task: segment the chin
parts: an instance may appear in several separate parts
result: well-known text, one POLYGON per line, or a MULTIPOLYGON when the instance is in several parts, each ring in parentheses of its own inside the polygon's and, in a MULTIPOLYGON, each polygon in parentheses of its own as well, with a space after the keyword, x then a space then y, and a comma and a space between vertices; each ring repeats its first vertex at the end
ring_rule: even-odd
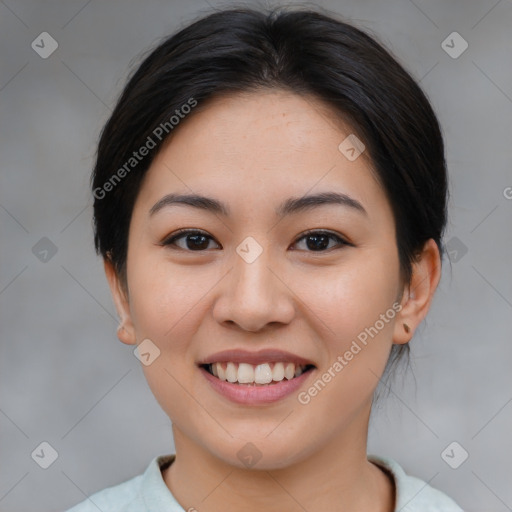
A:
MULTIPOLYGON (((251 439, 246 430, 239 438, 235 433, 233 438, 226 438, 221 441, 212 438, 211 442, 203 440, 203 447, 212 455, 227 465, 246 470, 276 470, 283 469, 303 461, 307 458, 307 448, 303 445, 305 437, 301 436, 296 439, 289 437, 285 438, 277 436, 273 439, 255 436, 251 439)), ((314 451, 313 446, 310 451, 314 451)))

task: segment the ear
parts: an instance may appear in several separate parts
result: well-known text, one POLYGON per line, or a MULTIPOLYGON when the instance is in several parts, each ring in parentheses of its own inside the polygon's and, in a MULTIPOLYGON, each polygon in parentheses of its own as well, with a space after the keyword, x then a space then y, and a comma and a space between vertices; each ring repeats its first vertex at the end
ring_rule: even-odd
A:
POLYGON ((104 259, 104 267, 106 275, 117 312, 120 318, 120 324, 117 331, 117 336, 121 342, 132 345, 136 344, 135 330, 132 321, 127 293, 122 285, 121 281, 111 261, 104 259))
POLYGON ((438 285, 441 275, 441 260, 438 246, 433 239, 429 239, 425 244, 421 252, 418 256, 413 264, 411 282, 405 285, 403 292, 401 303, 402 308, 396 318, 397 318, 394 328, 393 341, 396 344, 404 344, 410 341, 414 332, 426 315, 430 307, 434 293, 438 285))

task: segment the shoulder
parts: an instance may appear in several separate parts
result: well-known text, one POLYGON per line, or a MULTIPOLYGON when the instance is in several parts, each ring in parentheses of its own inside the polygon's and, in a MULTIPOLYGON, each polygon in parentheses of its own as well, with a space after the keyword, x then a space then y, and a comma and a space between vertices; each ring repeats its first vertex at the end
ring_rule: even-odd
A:
POLYGON ((391 458, 369 455, 368 460, 388 471, 394 478, 396 490, 396 499, 395 510, 402 512, 464 512, 451 498, 442 492, 432 487, 427 483, 420 479, 406 474, 399 464, 391 458))
POLYGON ((183 510, 175 500, 162 478, 161 469, 171 463, 175 457, 171 455, 164 455, 153 459, 143 474, 136 476, 131 479, 114 486, 106 488, 93 494, 65 512, 96 512, 100 511, 105 512, 143 512, 151 510, 167 510, 171 512, 177 512, 183 510))

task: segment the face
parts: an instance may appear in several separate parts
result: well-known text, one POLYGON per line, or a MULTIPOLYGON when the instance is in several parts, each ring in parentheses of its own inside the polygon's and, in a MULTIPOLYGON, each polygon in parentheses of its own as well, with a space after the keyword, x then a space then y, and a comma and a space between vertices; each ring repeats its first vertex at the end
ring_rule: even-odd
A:
POLYGON ((243 466, 239 451, 250 441, 261 455, 260 468, 276 468, 305 460, 344 436, 359 436, 366 427, 373 393, 387 361, 392 344, 398 340, 397 321, 402 292, 393 216, 383 189, 378 183, 365 153, 351 161, 337 147, 352 131, 330 117, 326 108, 318 100, 276 91, 217 98, 203 110, 185 120, 151 165, 134 206, 129 235, 127 266, 127 297, 116 299, 124 326, 123 342, 144 343, 151 364, 142 366, 151 390, 173 423, 175 435, 230 465, 243 466), (179 195, 205 196, 210 201, 180 201, 179 195))

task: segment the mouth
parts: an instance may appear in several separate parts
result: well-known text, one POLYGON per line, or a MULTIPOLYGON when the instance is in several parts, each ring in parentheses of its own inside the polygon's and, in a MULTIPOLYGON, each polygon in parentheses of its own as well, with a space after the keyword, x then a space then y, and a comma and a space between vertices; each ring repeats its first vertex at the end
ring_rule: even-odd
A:
POLYGON ((202 374, 216 392, 233 402, 246 405, 268 404, 282 399, 292 394, 302 386, 316 368, 313 362, 286 352, 278 350, 266 350, 258 352, 251 352, 240 350, 230 350, 214 354, 197 363, 202 374))
POLYGON ((214 377, 220 380, 235 384, 247 386, 261 386, 274 385, 285 380, 289 381, 298 377, 316 368, 311 364, 297 364, 293 362, 268 362, 256 365, 242 362, 240 363, 231 361, 227 362, 218 362, 203 364, 199 365, 214 377))

